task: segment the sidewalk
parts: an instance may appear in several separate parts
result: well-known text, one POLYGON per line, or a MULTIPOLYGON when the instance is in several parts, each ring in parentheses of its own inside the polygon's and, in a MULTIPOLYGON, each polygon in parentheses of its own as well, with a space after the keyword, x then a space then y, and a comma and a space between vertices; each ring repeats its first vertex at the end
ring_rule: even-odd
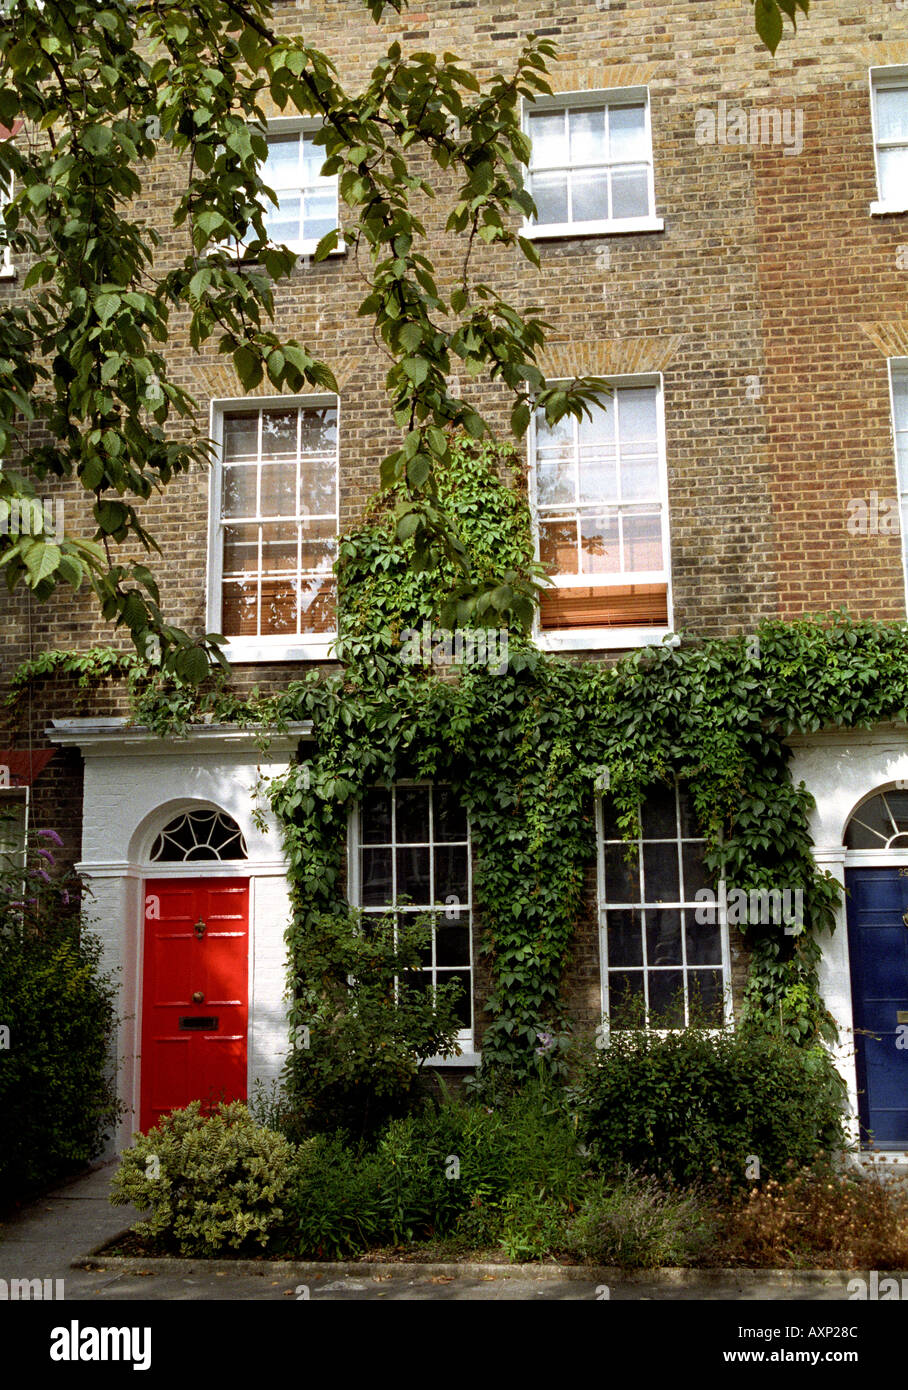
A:
POLYGON ((174 1261, 94 1256, 88 1269, 70 1265, 132 1224, 139 1216, 133 1208, 109 1206, 108 1189, 115 1165, 111 1162, 40 1200, 0 1228, 0 1279, 64 1279, 64 1299, 114 1301, 165 1300, 195 1301, 301 1299, 414 1301, 617 1300, 723 1301, 754 1300, 828 1301, 844 1299, 851 1272, 707 1271, 625 1272, 535 1267, 466 1266, 370 1265, 259 1264, 252 1261, 174 1261))

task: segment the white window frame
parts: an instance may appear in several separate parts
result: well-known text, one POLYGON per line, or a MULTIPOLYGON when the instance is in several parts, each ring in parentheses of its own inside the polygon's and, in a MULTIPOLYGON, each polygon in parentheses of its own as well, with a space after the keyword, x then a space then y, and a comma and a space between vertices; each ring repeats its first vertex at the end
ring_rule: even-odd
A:
MULTIPOLYGON (((316 118, 292 117, 276 117, 270 119, 265 123, 263 132, 266 139, 276 136, 295 134, 306 136, 321 128, 323 123, 316 118)), ((313 255, 321 238, 308 238, 294 242, 282 243, 298 256, 308 258, 313 255)), ((340 216, 341 203, 339 189, 339 178, 335 175, 331 177, 335 186, 337 201, 337 217, 336 222, 338 233, 337 245, 327 254, 331 256, 341 256, 347 252, 341 235, 340 216)), ((265 216, 271 216, 276 210, 270 199, 265 199, 265 216)), ((276 193, 280 194, 280 190, 274 189, 276 193)))
POLYGON ((870 215, 875 216, 889 215, 908 212, 908 187, 903 198, 895 201, 883 200, 880 174, 879 145, 876 108, 876 95, 878 90, 896 88, 905 90, 906 103, 908 100, 908 66, 900 65, 889 65, 880 67, 870 67, 869 72, 871 123, 875 171, 878 199, 870 203, 870 215))
MULTIPOLYGON (((611 375, 606 380, 614 389, 655 387, 660 479, 659 500, 662 511, 662 538, 665 567, 662 571, 632 572, 611 575, 581 574, 550 577, 554 586, 567 588, 618 587, 635 583, 665 583, 668 625, 664 627, 638 627, 543 629, 538 612, 534 624, 533 637, 540 649, 548 651, 621 650, 663 643, 668 637, 677 645, 673 630, 673 601, 667 455, 664 410, 664 385, 661 373, 611 375)), ((531 419, 528 435, 528 486, 533 528, 535 560, 540 561, 540 536, 537 500, 536 445, 535 419, 531 419)), ((548 384, 568 384, 567 377, 560 382, 553 378, 548 384)))
POLYGON ((0 788, 0 813, 4 812, 13 801, 21 803, 22 807, 22 821, 23 829, 22 834, 21 865, 24 873, 26 865, 30 811, 30 789, 27 785, 22 787, 6 787, 0 788))
MULTIPOLYGON (((8 243, 4 243, 0 245, 0 280, 7 280, 16 278, 16 269, 13 263, 11 248, 8 243)), ((9 186, 6 190, 0 181, 0 220, 3 219, 6 206, 13 198, 14 180, 12 173, 9 178, 9 186)))
POLYGON ((606 106, 637 105, 643 102, 645 113, 645 130, 649 148, 648 159, 648 191, 649 211, 646 215, 633 218, 609 219, 537 224, 525 217, 522 232, 525 239, 536 240, 664 231, 664 220, 656 214, 654 163, 649 87, 637 86, 577 92, 559 92, 550 96, 541 94, 535 102, 522 101, 522 126, 524 133, 529 134, 529 114, 531 110, 559 110, 606 106))
MULTIPOLYGON (((220 398, 210 403, 210 436, 218 448, 209 471, 209 509, 207 587, 207 631, 220 632, 222 617, 223 535, 224 522, 221 516, 223 474, 222 455, 224 414, 232 411, 334 406, 337 411, 338 457, 335 480, 335 506, 338 519, 340 515, 341 398, 328 392, 312 395, 220 398)), ((332 633, 304 634, 272 634, 260 636, 244 635, 230 637, 222 650, 229 663, 245 663, 316 660, 328 658, 338 635, 336 627, 332 633)))
MULTIPOLYGON (((705 904, 694 904, 694 900, 648 903, 643 898, 643 843, 659 843, 655 840, 643 840, 642 829, 636 840, 639 860, 640 886, 640 902, 627 904, 607 901, 606 894, 604 824, 602 794, 597 793, 595 800, 595 815, 597 850, 597 909, 600 969, 601 1036, 606 1042, 610 1031, 607 917, 608 910, 625 910, 659 908, 692 910, 705 904)), ((721 880, 716 886, 715 913, 720 932, 724 1025, 706 1031, 717 1034, 732 1028, 734 1024, 729 933, 724 885, 721 880)), ((691 840, 703 840, 703 836, 681 837, 678 799, 682 791, 676 780, 676 828, 679 832, 673 843, 678 846, 691 840)), ((663 967, 683 971, 686 983, 689 969, 719 968, 688 966, 686 960, 686 932, 682 929, 682 965, 663 967)), ((647 995, 646 973, 649 968, 646 961, 645 926, 640 928, 643 941, 643 964, 638 968, 644 977, 644 999, 647 995)), ((651 1029, 648 1025, 648 1005, 646 1032, 660 1035, 684 1030, 651 1029)))
POLYGON ((895 376, 903 376, 908 382, 908 358, 891 358, 888 362, 888 382, 890 406, 890 418, 895 478, 895 496, 897 500, 899 518, 903 582, 906 605, 906 612, 908 612, 908 531, 902 521, 903 504, 908 505, 908 484, 903 488, 900 477, 898 450, 898 435, 902 432, 898 428, 895 406, 895 376))
MULTIPOLYGON (((464 909, 469 917, 470 1014, 473 1025, 468 1029, 460 1029, 455 1040, 461 1053, 448 1057, 437 1055, 426 1059, 424 1065, 434 1067, 458 1067, 479 1066, 482 1057, 475 1047, 475 998, 476 968, 474 944, 474 921, 471 825, 467 812, 467 873, 468 903, 464 909)), ((362 886, 360 866, 361 830, 361 808, 358 803, 348 820, 347 859, 348 902, 365 915, 388 915, 400 909, 392 905, 387 907, 363 906, 362 901, 362 886)), ((437 783, 427 779, 398 778, 393 784, 393 789, 408 786, 426 787, 449 786, 443 781, 437 783)), ((430 826, 430 839, 424 843, 430 846, 430 872, 434 880, 434 861, 431 850, 437 842, 431 837, 434 827, 430 826)), ((392 870, 396 896, 396 854, 397 842, 395 838, 392 842, 392 870)), ((419 906, 419 912, 424 914, 435 910, 442 913, 445 905, 438 905, 434 908, 419 906)), ((434 815, 434 798, 430 798, 430 816, 434 815)))

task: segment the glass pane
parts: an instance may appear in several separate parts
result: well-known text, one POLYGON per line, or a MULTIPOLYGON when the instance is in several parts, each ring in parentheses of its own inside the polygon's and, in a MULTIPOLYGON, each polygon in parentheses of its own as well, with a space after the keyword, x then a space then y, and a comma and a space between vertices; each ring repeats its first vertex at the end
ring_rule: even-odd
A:
POLYGON ((702 831, 697 820, 694 809, 693 800, 689 792, 679 788, 679 799, 681 834, 682 838, 698 838, 702 835, 702 831))
POLYGON ((361 851, 361 892, 363 906, 378 906, 392 903, 392 870, 391 849, 375 849, 363 847, 361 851))
POLYGON ((684 1026, 683 970, 655 970, 648 971, 649 1009, 649 1027, 660 1028, 675 1028, 684 1026))
POLYGON ((328 458, 310 457, 302 459, 300 479, 300 510, 302 515, 336 515, 337 499, 336 489, 337 467, 335 456, 328 458))
POLYGON ((297 426, 298 414, 296 410, 288 411, 279 411, 265 410, 262 414, 262 459, 295 459, 297 452, 297 426))
POLYGON ((435 841, 467 841, 467 821, 466 812, 451 788, 441 786, 433 789, 434 835, 435 841))
POLYGON ((885 800, 888 806, 889 812, 899 831, 908 830, 908 793, 896 791, 890 791, 885 794, 885 800))
POLYGON ((623 843, 607 844, 604 848, 605 870, 605 899, 609 904, 622 903, 636 903, 640 901, 639 873, 639 857, 636 849, 632 847, 630 860, 625 857, 627 848, 623 843))
POLYGON ((221 631, 225 636, 257 635, 258 588, 256 579, 248 581, 225 581, 222 587, 222 606, 221 631))
POLYGON ((308 578, 298 581, 301 630, 307 633, 329 633, 335 631, 336 621, 336 581, 332 578, 308 578))
POLYGON ((336 542, 333 536, 320 538, 319 533, 324 523, 303 523, 303 542, 301 548, 301 566, 303 571, 314 571, 326 574, 332 572, 336 551, 336 542))
POLYGON ((398 844, 409 843, 428 843, 430 836, 429 813, 429 787, 401 786, 396 789, 396 839, 398 844))
POLYGON ((304 205, 303 237, 307 240, 318 240, 337 226, 337 196, 333 188, 321 188, 306 195, 304 205))
POLYGON ((469 901, 468 876, 468 851, 466 846, 452 845, 443 845, 435 847, 435 893, 437 902, 447 903, 452 896, 458 904, 465 904, 469 901))
POLYGON ((622 162, 647 160, 649 156, 645 124, 645 106, 639 105, 609 107, 610 158, 612 162, 622 162))
POLYGON ((721 930, 720 925, 698 924, 695 919, 695 913, 692 908, 685 913, 685 923, 687 958, 689 965, 699 965, 704 964, 721 965, 721 930))
POLYGON ((875 796, 859 807, 852 818, 846 831, 845 842, 847 848, 881 848, 893 833, 891 823, 885 809, 882 796, 875 796))
POLYGON ((263 578, 261 585, 261 634, 297 633, 298 628, 298 617, 299 605, 298 582, 294 577, 282 578, 263 578))
POLYGON ((437 975, 437 983, 442 985, 452 980, 460 981, 461 991, 455 1009, 461 1029, 468 1029, 472 1027, 472 989, 471 972, 467 969, 459 970, 438 970, 437 975))
POLYGON ((541 520, 539 528, 540 542, 540 558, 543 564, 550 566, 555 574, 574 574, 578 572, 577 544, 577 523, 573 520, 541 520))
POLYGON ((656 396, 654 388, 622 389, 616 395, 620 439, 623 447, 625 443, 656 442, 658 435, 656 396))
POLYGON ((643 971, 608 971, 608 1008, 611 1027, 618 1028, 640 1027, 644 1022, 643 1009, 644 994, 643 971))
POLYGON ((542 224, 560 224, 568 221, 567 174, 561 173, 541 174, 537 173, 532 175, 529 181, 529 190, 537 206, 537 223, 542 224))
POLYGON ((327 453, 334 455, 337 443, 337 407, 326 407, 319 409, 305 409, 301 411, 300 430, 300 448, 303 455, 315 453, 327 453))
MULTIPOLYGON (((311 139, 304 138, 303 145, 303 166, 305 183, 308 187, 321 178, 321 171, 326 159, 326 151, 324 146, 314 144, 311 139)), ((336 182, 333 177, 330 182, 336 182)))
POLYGON ((631 444, 622 447, 621 466, 621 497, 624 502, 646 501, 651 502, 659 500, 660 486, 658 453, 653 446, 631 444))
POLYGON ((617 219, 646 216, 649 212, 649 199, 648 176, 646 170, 620 170, 613 170, 611 178, 612 202, 611 217, 617 219))
POLYGON ((268 155, 262 171, 263 181, 273 188, 292 186, 299 187, 301 178, 300 167, 300 137, 298 133, 283 135, 273 135, 268 138, 268 155))
POLYGON ((657 784, 647 791, 642 810, 642 831, 644 839, 660 839, 673 838, 677 836, 675 793, 674 786, 663 786, 657 784))
POLYGON ((611 796, 606 795, 602 797, 603 840, 620 840, 620 833, 617 820, 617 811, 611 796))
POLYGON ((581 565, 583 573, 620 573, 620 551, 617 510, 612 512, 580 517, 581 543, 581 565))
POLYGON ((584 172, 573 172, 571 176, 571 221, 578 222, 608 219, 608 177, 605 170, 584 172))
POLYGON ((5 795, 0 798, 0 871, 13 867, 17 867, 21 864, 25 841, 25 803, 22 797, 5 795))
POLYGON ((603 108, 575 109, 569 113, 571 163, 575 165, 606 162, 606 142, 605 109, 603 108))
POLYGON ((297 466, 294 460, 277 463, 263 463, 261 470, 261 516, 296 516, 296 492, 297 466))
POLYGON ((222 515, 226 517, 257 516, 256 490, 257 482, 257 467, 254 463, 245 465, 225 466, 223 473, 222 515))
POLYGON ((469 965, 470 951, 469 925, 459 925, 443 922, 436 928, 436 961, 439 966, 458 966, 469 965))
POLYGON ((900 203, 908 196, 908 147, 879 150, 880 191, 882 199, 900 203))
POLYGON ((699 969, 688 972, 689 1009, 692 1021, 702 1021, 705 1025, 720 1026, 723 1022, 723 993, 722 972, 718 969, 709 970, 699 969))
POLYGON ((416 905, 425 905, 430 903, 430 852, 428 847, 405 846, 396 850, 397 882, 397 896, 399 902, 404 899, 416 905))
POLYGON ((627 511, 623 518, 624 550, 624 570, 630 572, 661 571, 663 567, 661 531, 661 516, 657 513, 641 513, 627 511))
POLYGON ((604 401, 602 408, 594 411, 592 419, 583 418, 579 423, 580 498, 582 502, 608 500, 617 502, 617 470, 614 437, 614 424, 615 414, 610 402, 604 401))
POLYGON ((567 163, 567 142, 564 110, 529 113, 528 130, 532 143, 531 167, 561 167, 567 163))
POLYGON ((257 411, 224 415, 223 423, 223 457, 225 461, 256 460, 258 455, 258 437, 259 415, 257 411))
POLYGON ((554 457, 565 458, 573 457, 574 430, 572 417, 564 416, 554 424, 547 423, 544 410, 538 409, 535 415, 536 443, 537 460, 541 457, 550 458, 554 457))
POLYGON ((703 862, 703 858, 706 848, 704 842, 682 843, 683 899, 690 902, 698 890, 711 886, 711 878, 703 862))
POLYGON ((680 889, 677 846, 677 842, 649 843, 645 841, 643 846, 644 868, 644 902, 680 901, 680 889))
POLYGON ((888 88, 879 87, 876 94, 877 139, 882 140, 903 140, 908 142, 908 87, 888 88))
POLYGON ((645 915, 648 965, 682 965, 682 926, 680 910, 667 909, 646 911, 645 915))
POLYGON ((253 524, 239 526, 225 527, 224 532, 223 568, 225 574, 254 573, 258 571, 258 541, 259 527, 253 524))
POLYGON ((297 542, 298 532, 295 523, 270 523, 262 526, 262 573, 296 571, 298 550, 297 542))
POLYGON ((537 458, 537 501, 540 506, 544 506, 575 502, 575 474, 573 458, 537 458))
POLYGON ((908 373, 902 371, 893 373, 893 394, 896 430, 908 430, 908 373))
POLYGON ((391 793, 389 789, 381 788, 371 788, 366 791, 361 807, 360 822, 362 842, 366 844, 389 844, 391 840, 391 793))
POLYGON ((642 914, 638 911, 609 911, 607 915, 607 958, 609 967, 626 966, 639 966, 643 964, 642 936, 642 914))

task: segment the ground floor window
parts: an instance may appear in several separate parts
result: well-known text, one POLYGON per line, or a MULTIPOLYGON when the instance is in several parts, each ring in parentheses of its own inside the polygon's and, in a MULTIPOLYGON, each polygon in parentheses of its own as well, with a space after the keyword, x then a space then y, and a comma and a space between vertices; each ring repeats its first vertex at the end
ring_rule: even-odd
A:
POLYGON ((24 867, 27 827, 27 801, 25 791, 0 791, 0 872, 24 867))
POLYGON ((611 798, 604 794, 598 805, 599 872, 598 883, 603 1010, 612 1027, 640 1026, 679 1028, 699 1019, 720 1026, 729 1020, 727 929, 717 911, 705 911, 697 891, 713 886, 704 862, 705 846, 688 797, 677 784, 650 792, 641 810, 640 830, 635 842, 628 846, 619 833, 611 798))
POLYGON ((355 902, 370 916, 379 914, 432 916, 433 930, 424 950, 421 972, 427 990, 456 977, 464 986, 459 1004, 461 1046, 473 1047, 472 884, 469 827, 466 812, 450 786, 398 782, 393 788, 372 788, 366 792, 355 823, 355 902))

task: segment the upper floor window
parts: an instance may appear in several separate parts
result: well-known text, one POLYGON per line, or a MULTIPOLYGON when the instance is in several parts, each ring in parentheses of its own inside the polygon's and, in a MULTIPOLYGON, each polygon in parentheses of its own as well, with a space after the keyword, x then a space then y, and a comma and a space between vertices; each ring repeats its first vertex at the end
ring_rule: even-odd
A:
POLYGON ((908 71, 903 69, 883 68, 872 71, 871 88, 876 166, 879 201, 871 205, 871 212, 908 211, 908 71))
POLYGON ((634 625, 666 622, 669 561, 667 486, 658 385, 615 386, 612 394, 599 397, 591 418, 565 417, 554 426, 547 425, 542 411, 537 412, 531 442, 539 559, 548 566, 556 589, 542 598, 542 623, 549 627, 634 625))
POLYGON ((311 123, 289 130, 273 125, 267 131, 268 156, 261 172, 263 181, 277 196, 277 206, 266 199, 265 222, 270 240, 300 254, 312 254, 323 236, 338 226, 338 176, 323 177, 320 172, 326 157, 324 148, 314 144, 312 138, 314 128, 311 123))
POLYGON ((471 862, 468 816, 451 788, 439 785, 397 783, 392 789, 372 788, 366 793, 358 815, 356 842, 357 904, 368 914, 433 916, 434 924, 423 956, 422 977, 427 990, 453 979, 461 980, 462 989, 458 1004, 461 1029, 458 1040, 463 1049, 471 1049, 473 1038, 471 862))
POLYGON ((527 107, 524 126, 533 144, 527 186, 537 206, 537 217, 529 226, 530 235, 561 236, 609 231, 660 230, 664 223, 655 216, 653 159, 648 97, 644 88, 627 92, 582 94, 543 99, 527 107))
POLYGON ((339 522, 338 469, 338 405, 335 397, 312 402, 225 408, 219 417, 221 460, 213 482, 213 509, 210 619, 227 638, 246 640, 265 639, 266 649, 273 651, 307 635, 333 636, 336 624, 336 588, 333 571, 339 522))
POLYGON ((729 1019, 727 929, 718 911, 705 909, 703 892, 712 882, 703 862, 705 845, 686 795, 675 785, 653 789, 642 806, 640 832, 630 849, 620 835, 608 797, 599 805, 599 896, 603 1007, 612 1027, 646 1023, 654 1027, 679 1028, 693 1021, 711 1021, 720 1026, 729 1019))

